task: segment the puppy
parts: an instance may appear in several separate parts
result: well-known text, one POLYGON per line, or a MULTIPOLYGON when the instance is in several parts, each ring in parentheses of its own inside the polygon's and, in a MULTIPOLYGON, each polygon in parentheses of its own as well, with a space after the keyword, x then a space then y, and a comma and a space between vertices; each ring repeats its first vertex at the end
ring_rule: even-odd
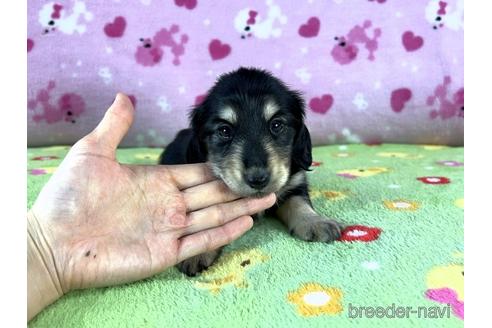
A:
MULTIPOLYGON (((166 148, 159 160, 160 164, 180 164, 208 162, 215 175, 222 180, 236 194, 246 197, 260 197, 273 192, 277 195, 277 202, 266 214, 277 216, 287 227, 292 235, 306 241, 331 242, 340 237, 341 225, 334 220, 327 219, 314 211, 309 197, 306 173, 312 162, 310 134, 304 123, 304 102, 299 93, 291 90, 281 81, 265 71, 251 68, 241 68, 219 78, 215 85, 210 89, 203 102, 195 107, 190 115, 191 123, 190 128, 180 131, 173 142, 166 148)), ((178 269, 191 277, 209 267, 220 254, 220 249, 193 257, 178 264, 178 269)))

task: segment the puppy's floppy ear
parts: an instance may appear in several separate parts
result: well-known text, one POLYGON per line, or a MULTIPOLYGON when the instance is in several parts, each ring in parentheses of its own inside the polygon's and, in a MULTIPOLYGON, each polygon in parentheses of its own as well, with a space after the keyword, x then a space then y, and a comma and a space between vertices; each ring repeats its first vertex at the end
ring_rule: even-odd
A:
POLYGON ((301 127, 295 136, 292 154, 292 163, 293 168, 301 168, 307 171, 312 163, 312 147, 310 135, 308 129, 303 123, 301 127))
POLYGON ((207 159, 207 154, 206 147, 203 141, 202 132, 203 126, 205 123, 205 113, 206 109, 203 103, 195 107, 190 114, 191 123, 190 125, 192 132, 187 149, 186 154, 187 159, 188 163, 196 163, 205 162, 207 159))
POLYGON ((200 140, 197 134, 193 131, 186 150, 186 157, 187 163, 191 164, 196 163, 201 163, 206 162, 207 158, 205 147, 201 141, 200 140))
POLYGON ((304 101, 302 97, 300 92, 295 91, 291 91, 290 94, 291 98, 290 103, 291 111, 293 112, 300 124, 300 127, 296 134, 294 141, 292 153, 292 166, 294 170, 302 169, 304 170, 308 170, 312 163, 312 147, 310 135, 308 130, 304 122, 304 101))

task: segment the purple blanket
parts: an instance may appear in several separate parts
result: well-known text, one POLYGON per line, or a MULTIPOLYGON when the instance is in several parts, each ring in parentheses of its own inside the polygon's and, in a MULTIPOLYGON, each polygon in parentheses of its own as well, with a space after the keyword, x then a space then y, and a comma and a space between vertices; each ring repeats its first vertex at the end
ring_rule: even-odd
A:
POLYGON ((464 86, 463 74, 463 0, 440 1, 436 0, 315 0, 283 1, 279 0, 219 1, 190 0, 68 1, 31 1, 28 5, 28 146, 72 143, 93 128, 102 116, 118 90, 130 95, 137 112, 135 124, 124 141, 124 146, 162 146, 171 141, 177 131, 187 126, 187 114, 193 105, 199 102, 220 74, 245 65, 266 68, 305 95, 308 122, 314 144, 345 143, 424 143, 463 145, 464 86))

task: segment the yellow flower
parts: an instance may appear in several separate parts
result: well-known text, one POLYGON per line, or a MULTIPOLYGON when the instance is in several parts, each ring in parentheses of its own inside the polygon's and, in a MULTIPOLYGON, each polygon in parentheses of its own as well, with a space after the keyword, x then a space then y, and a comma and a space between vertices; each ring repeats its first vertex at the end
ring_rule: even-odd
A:
POLYGON ((258 265, 267 261, 270 257, 257 249, 248 249, 235 251, 225 254, 219 258, 218 262, 203 272, 195 283, 195 286, 199 288, 208 290, 214 295, 220 294, 221 290, 228 286, 234 286, 240 288, 244 288, 248 286, 246 272, 258 265))
POLYGON ((464 299, 464 266, 461 264, 448 264, 450 265, 436 266, 434 267, 427 273, 426 280, 427 287, 430 289, 435 289, 448 288, 454 290, 457 294, 458 300, 463 301, 464 299))
POLYGON ((448 148, 447 146, 437 145, 423 145, 423 148, 426 150, 439 150, 443 149, 448 148))
POLYGON ((353 155, 353 153, 345 152, 336 152, 338 153, 333 153, 332 155, 333 157, 342 158, 352 157, 353 155))
POLYGON ((303 316, 314 316, 322 314, 326 314, 333 315, 341 313, 343 309, 341 302, 343 294, 339 288, 326 286, 321 285, 317 283, 304 283, 296 290, 288 293, 287 297, 288 301, 297 305, 297 311, 303 316))
POLYGON ((458 199, 456 199, 454 203, 455 205, 456 206, 462 209, 464 209, 464 199, 462 198, 458 199))
POLYGON ((30 174, 33 175, 40 175, 51 174, 55 172, 57 168, 58 167, 42 167, 38 168, 34 168, 29 170, 30 174))
POLYGON ((338 200, 346 198, 347 196, 345 193, 337 191, 324 191, 323 194, 325 197, 326 198, 330 200, 338 200))
POLYGON ((326 198, 328 200, 333 200, 331 201, 339 200, 343 199, 347 197, 347 194, 343 192, 339 191, 329 190, 311 190, 309 194, 310 194, 311 198, 315 198, 322 197, 326 198))
POLYGON ((144 160, 148 160, 155 161, 159 158, 159 154, 157 153, 139 153, 134 155, 136 159, 144 160))
POLYGON ((406 153, 402 152, 381 152, 377 154, 377 156, 391 158, 411 159, 418 159, 423 157, 423 155, 419 155, 406 153))
POLYGON ((384 204, 388 209, 396 211, 414 211, 420 207, 420 204, 417 202, 405 200, 386 200, 385 199, 384 204))
POLYGON ((68 146, 49 146, 51 147, 47 147, 46 150, 50 151, 67 150, 68 150, 72 147, 68 146))
POLYGON ((337 172, 337 175, 348 178, 353 179, 351 178, 366 177, 373 176, 382 173, 390 171, 387 168, 383 167, 369 167, 371 168, 366 168, 343 170, 337 172))

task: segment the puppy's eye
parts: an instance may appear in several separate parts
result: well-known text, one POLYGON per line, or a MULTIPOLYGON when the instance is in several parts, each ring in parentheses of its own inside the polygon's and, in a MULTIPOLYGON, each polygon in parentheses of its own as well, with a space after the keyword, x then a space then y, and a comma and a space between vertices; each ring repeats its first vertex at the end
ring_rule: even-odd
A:
POLYGON ((278 134, 283 131, 283 130, 285 126, 283 122, 280 120, 276 119, 272 121, 271 121, 270 125, 270 129, 273 134, 278 134))
POLYGON ((217 130, 217 133, 220 138, 224 140, 230 140, 232 137, 232 130, 229 126, 225 125, 221 125, 217 130))

